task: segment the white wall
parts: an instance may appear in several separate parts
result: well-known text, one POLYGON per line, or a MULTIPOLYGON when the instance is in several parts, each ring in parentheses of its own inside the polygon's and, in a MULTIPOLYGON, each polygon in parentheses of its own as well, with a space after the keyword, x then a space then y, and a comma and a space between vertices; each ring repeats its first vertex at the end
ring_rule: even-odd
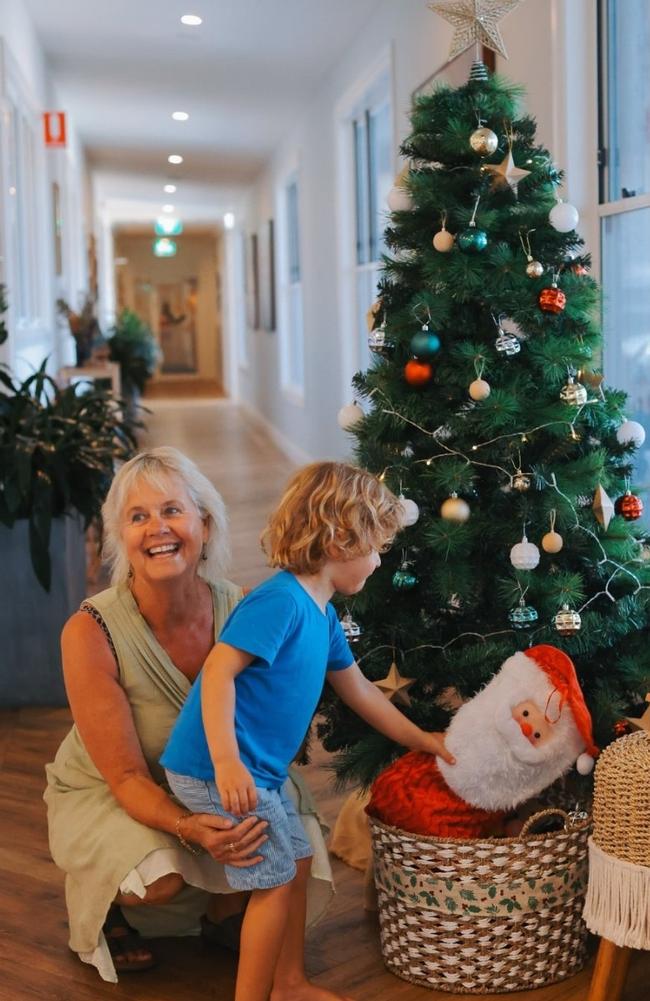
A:
MULTIPOLYGON (((392 62, 396 163, 398 144, 409 131, 408 118, 411 91, 445 63, 453 29, 428 9, 424 0, 385 0, 362 35, 352 41, 347 53, 324 80, 252 193, 243 225, 246 234, 263 233, 268 219, 276 216, 275 191, 288 162, 299 168, 305 333, 305 402, 303 407, 282 395, 280 384, 278 333, 249 330, 249 364, 238 373, 241 398, 292 444, 295 454, 314 457, 346 455, 350 440, 337 428, 336 413, 346 399, 342 369, 337 296, 340 285, 336 213, 336 108, 341 99, 367 72, 381 51, 390 48, 392 62)), ((500 23, 510 60, 499 60, 498 70, 528 87, 527 107, 538 119, 540 140, 548 145, 558 165, 568 168, 568 180, 562 196, 573 201, 582 213, 581 229, 597 261, 596 82, 596 21, 594 0, 528 0, 500 23)))
MULTIPOLYGON (((7 284, 10 308, 8 316, 9 339, 0 349, 0 359, 10 365, 19 377, 24 377, 48 355, 50 372, 74 357, 74 344, 67 331, 58 324, 55 313, 55 298, 63 297, 74 303, 86 282, 86 270, 82 182, 85 161, 72 122, 68 120, 68 148, 64 150, 43 149, 41 115, 44 110, 62 110, 42 51, 24 5, 14 0, 0 0, 0 280, 7 284), (22 116, 33 134, 34 154, 30 161, 33 177, 29 190, 33 191, 34 235, 31 250, 32 267, 23 269, 15 254, 16 243, 10 230, 16 217, 15 196, 10 192, 11 122, 17 112, 22 116), (20 278, 19 269, 30 271, 34 282, 34 304, 29 316, 19 319, 16 314, 16 288, 20 278), (62 273, 56 276, 54 265, 54 222, 52 184, 59 185, 62 226, 62 273)), ((28 184, 23 175, 18 182, 28 184)))

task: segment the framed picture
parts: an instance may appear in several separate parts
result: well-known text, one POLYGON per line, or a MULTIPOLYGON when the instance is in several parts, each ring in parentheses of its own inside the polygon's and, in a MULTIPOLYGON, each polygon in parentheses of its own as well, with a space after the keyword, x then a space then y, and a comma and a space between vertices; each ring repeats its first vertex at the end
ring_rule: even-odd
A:
POLYGON ((258 239, 257 234, 251 234, 246 248, 245 275, 247 325, 253 329, 258 329, 260 325, 259 265, 258 239))
POLYGON ((266 231, 262 233, 260 241, 259 265, 260 273, 260 327, 272 333, 276 328, 275 275, 274 221, 270 219, 267 224, 266 231))
MULTIPOLYGON (((415 102, 416 98, 431 94, 437 85, 441 83, 454 87, 460 87, 467 83, 472 65, 476 59, 476 48, 472 47, 460 54, 454 59, 442 65, 421 83, 412 93, 412 101, 415 102)), ((480 58, 491 72, 495 71, 496 62, 495 53, 483 45, 480 58)))

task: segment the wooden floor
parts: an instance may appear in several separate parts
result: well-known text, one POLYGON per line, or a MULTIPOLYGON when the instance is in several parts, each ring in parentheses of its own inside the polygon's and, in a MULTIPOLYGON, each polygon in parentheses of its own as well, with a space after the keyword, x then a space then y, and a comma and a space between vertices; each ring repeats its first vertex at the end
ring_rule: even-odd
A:
MULTIPOLYGON (((49 859, 42 794, 44 763, 51 759, 70 722, 66 710, 26 709, 0 712, 0 1001, 214 1001, 231 999, 235 960, 219 950, 204 951, 197 940, 166 940, 158 945, 163 958, 158 968, 143 974, 123 975, 118 985, 104 984, 94 970, 81 964, 66 948, 67 934, 61 875, 49 859)), ((263 433, 227 401, 205 400, 186 403, 155 401, 149 423, 149 442, 175 445, 192 455, 222 491, 230 510, 233 533, 233 579, 252 585, 266 574, 257 540, 264 519, 292 468, 263 433)), ((385 970, 380 957, 376 919, 363 913, 362 875, 333 860, 338 892, 329 914, 309 936, 307 956, 308 970, 318 982, 350 995, 356 1001, 444 1001, 454 995, 433 992, 400 981, 385 970)), ((589 976, 587 971, 561 985, 515 995, 524 1001, 586 1001, 589 976)), ((327 821, 333 823, 341 799, 332 793, 322 751, 307 769, 327 821)), ((623 1001, 649 1001, 650 956, 635 955, 623 1001)), ((506 995, 490 995, 497 1001, 506 995)))

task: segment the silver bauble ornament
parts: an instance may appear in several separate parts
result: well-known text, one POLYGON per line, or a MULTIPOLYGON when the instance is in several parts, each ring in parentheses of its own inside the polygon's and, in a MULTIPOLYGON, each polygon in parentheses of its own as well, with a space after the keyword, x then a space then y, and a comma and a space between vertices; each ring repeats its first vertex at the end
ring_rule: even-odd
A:
POLYGON ((540 262, 530 258, 526 268, 526 274, 533 279, 541 277, 544 273, 544 267, 540 262))
POLYGON ((521 570, 530 570, 534 569, 538 566, 540 559, 540 552, 538 548, 535 544, 529 542, 524 534, 522 541, 514 545, 510 552, 510 559, 514 568, 521 570))
POLYGON ((359 624, 354 621, 350 613, 346 612, 340 621, 342 629, 348 643, 353 644, 357 642, 362 633, 362 630, 359 624))
POLYGON ((573 205, 560 201, 551 210, 549 214, 549 222, 558 232, 565 233, 576 229, 579 222, 579 214, 577 210, 573 205))
POLYGON ((519 353, 521 349, 521 344, 517 337, 506 333, 500 329, 500 333, 495 342, 495 347, 498 353, 510 357, 519 353))
POLYGON ((471 398, 475 401, 481 401, 487 399, 491 392, 491 388, 488 382, 480 378, 478 378, 470 384, 468 392, 471 398))
POLYGON ((564 604, 561 610, 555 616, 553 621, 556 630, 560 635, 565 636, 575 635, 581 629, 581 618, 578 612, 569 608, 568 604, 564 604))
POLYGON ((401 510, 401 525, 403 528, 412 526, 419 520, 419 507, 414 501, 400 494, 399 499, 401 510))
POLYGON ((337 421, 342 430, 350 430, 363 419, 364 415, 363 411, 355 401, 346 405, 339 410, 337 417, 337 421))
POLYGON ((434 248, 439 252, 444 253, 450 252, 453 248, 454 244, 454 236, 446 230, 443 225, 443 228, 434 235, 432 243, 434 248))
POLYGON ((369 332, 367 341, 370 351, 381 356, 387 356, 391 354, 394 349, 394 345, 388 338, 386 332, 385 323, 374 329, 369 332))
POLYGON ((387 203, 391 212, 407 212, 414 210, 414 205, 410 194, 408 190, 402 186, 394 185, 389 192, 387 199, 387 203))
POLYGON ((644 427, 640 423, 635 421, 626 420, 621 424, 616 433, 616 438, 620 444, 634 444, 637 448, 642 446, 645 442, 646 434, 644 427))
POLYGON ((498 136, 490 129, 485 127, 481 127, 474 130, 470 136, 469 142, 473 151, 481 156, 488 156, 493 154, 496 150, 498 146, 498 136))
POLYGON ((470 508, 466 501, 458 497, 456 493, 452 493, 452 495, 443 502, 440 510, 440 514, 444 519, 460 523, 466 522, 470 516, 470 508))

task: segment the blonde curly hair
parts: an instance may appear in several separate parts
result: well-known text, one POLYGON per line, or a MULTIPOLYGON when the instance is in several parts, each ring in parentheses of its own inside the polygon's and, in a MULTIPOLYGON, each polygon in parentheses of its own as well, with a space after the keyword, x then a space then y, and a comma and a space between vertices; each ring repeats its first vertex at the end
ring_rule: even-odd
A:
POLYGON ((300 573, 312 574, 318 572, 329 558, 350 559, 386 548, 401 527, 401 505, 399 500, 374 474, 347 463, 326 461, 312 463, 298 470, 291 479, 277 508, 271 515, 261 538, 262 547, 267 554, 269 565, 300 573))

